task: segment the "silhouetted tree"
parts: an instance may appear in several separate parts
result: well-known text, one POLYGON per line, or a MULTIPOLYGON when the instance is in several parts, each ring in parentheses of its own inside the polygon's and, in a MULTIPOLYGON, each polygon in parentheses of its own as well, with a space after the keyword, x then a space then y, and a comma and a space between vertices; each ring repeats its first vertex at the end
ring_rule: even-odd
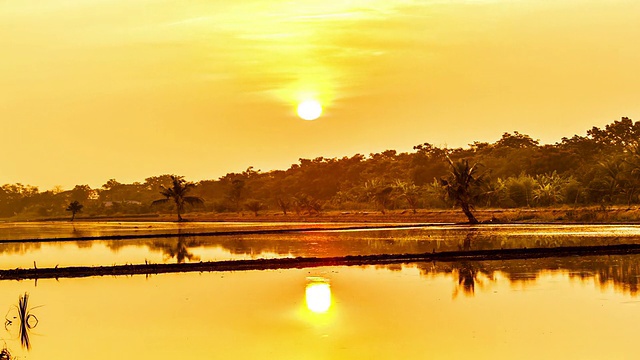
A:
POLYGON ((416 185, 400 181, 396 181, 395 186, 396 190, 398 190, 400 194, 407 202, 413 213, 416 214, 416 210, 418 206, 418 201, 420 194, 420 188, 416 185))
MULTIPOLYGON (((455 162, 466 158, 470 164, 481 162, 486 169, 491 169, 491 177, 470 194, 483 196, 475 201, 475 206, 507 207, 556 206, 560 204, 593 204, 630 205, 640 204, 640 123, 623 117, 601 128, 592 128, 583 134, 561 139, 560 143, 543 145, 530 136, 516 132, 505 133, 493 142, 473 142, 466 148, 447 149, 426 143, 414 146, 414 152, 406 153, 390 150, 368 155, 355 154, 351 157, 303 159, 286 170, 261 171, 251 168, 239 173, 230 173, 216 180, 201 180, 189 195, 200 197, 212 204, 207 210, 224 211, 242 211, 246 199, 255 199, 285 213, 292 212, 309 214, 318 212, 325 203, 332 209, 363 209, 375 207, 382 211, 402 205, 415 211, 421 207, 447 207, 447 189, 441 184, 440 179, 448 181, 451 168, 447 155, 455 162), (293 194, 305 194, 294 200, 293 194), (562 182, 547 181, 558 177, 562 182), (279 196, 287 201, 278 204, 279 196)), ((51 191, 40 192, 35 187, 19 184, 0 184, 0 217, 25 216, 64 216, 68 203, 75 200, 85 205, 83 212, 94 214, 147 214, 162 185, 171 189, 173 181, 170 174, 146 178, 143 183, 124 184, 112 179, 97 190, 83 184, 65 192, 61 187, 51 191)))
POLYGON ((277 199, 277 203, 278 207, 282 210, 283 214, 283 215, 287 215, 287 211, 289 210, 291 206, 291 202, 288 200, 281 198, 283 197, 278 197, 277 199))
POLYGON ((77 201, 72 201, 66 209, 66 211, 70 211, 72 214, 71 222, 72 221, 74 221, 76 213, 81 212, 83 205, 81 204, 77 201))
POLYGON ((293 199, 294 209, 299 216, 301 212, 305 211, 309 215, 313 213, 319 214, 322 209, 323 205, 320 201, 316 199, 311 196, 304 194, 297 194, 293 199))
POLYGON ((392 195, 394 188, 377 179, 372 180, 368 181, 364 184, 363 189, 366 197, 378 207, 382 214, 385 214, 393 199, 392 195))
POLYGON ((446 179, 442 178, 440 180, 441 184, 446 190, 448 198, 461 208, 471 224, 477 224, 478 221, 471 211, 479 195, 478 191, 479 187, 483 180, 483 176, 478 173, 478 168, 477 164, 470 166, 468 160, 464 159, 458 161, 454 163, 451 159, 447 157, 450 167, 450 174, 446 179))
POLYGON ((173 200, 176 206, 176 209, 179 222, 184 221, 181 215, 184 210, 185 203, 193 206, 202 204, 205 202, 202 198, 194 196, 187 196, 187 193, 196 185, 185 181, 182 176, 171 175, 172 185, 169 187, 161 186, 162 190, 159 193, 166 198, 153 201, 151 205, 157 205, 166 203, 173 200))
MULTIPOLYGON (((514 131, 514 134, 506 133, 503 134, 502 137, 496 144, 497 147, 522 148, 539 146, 539 143, 537 140, 533 140, 530 136, 525 134, 521 134, 517 131, 514 131)), ((476 147, 478 144, 476 142, 476 147)))
MULTIPOLYGON (((119 190, 121 187, 122 189, 123 184, 114 179, 110 179, 103 185, 102 186, 101 197, 105 200, 113 201, 114 200, 113 194, 119 190)), ((123 199, 118 199, 121 200, 123 199)))
POLYGON ((251 200, 250 200, 245 203, 245 207, 249 210, 253 212, 255 216, 258 216, 258 212, 263 208, 263 204, 257 200, 253 199, 251 200))
POLYGON ((93 191, 92 190, 88 185, 76 185, 72 191, 71 189, 71 197, 73 200, 82 201, 87 201, 91 195, 93 191))
MULTIPOLYGON (((145 179, 144 186, 147 190, 156 191, 163 186, 169 186, 172 182, 171 175, 167 174, 163 174, 165 175, 155 176, 149 177, 145 179)), ((103 188, 107 188, 110 184, 110 182, 106 183, 108 184, 103 185, 103 188)))
POLYGON ((241 179, 235 179, 231 181, 231 186, 228 193, 228 197, 230 201, 234 204, 236 211, 240 212, 240 203, 242 196, 243 190, 245 186, 245 181, 241 179))

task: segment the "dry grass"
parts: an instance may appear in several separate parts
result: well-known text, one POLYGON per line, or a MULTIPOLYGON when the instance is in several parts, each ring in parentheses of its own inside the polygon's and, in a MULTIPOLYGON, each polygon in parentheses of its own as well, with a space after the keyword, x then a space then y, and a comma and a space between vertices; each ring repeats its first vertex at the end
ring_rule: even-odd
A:
MULTIPOLYGON (((277 211, 265 211, 256 216, 251 212, 228 213, 198 212, 191 212, 183 215, 187 221, 220 222, 310 222, 361 223, 466 223, 467 219, 461 211, 456 209, 441 210, 437 209, 419 209, 416 214, 409 210, 390 210, 385 214, 375 211, 343 211, 335 210, 322 212, 318 214, 301 214, 289 213, 285 215, 277 211)), ((480 222, 505 223, 633 223, 640 222, 640 208, 636 207, 617 206, 607 207, 594 206, 588 207, 576 207, 564 206, 562 207, 499 209, 477 209, 474 213, 480 222)), ((150 214, 146 215, 122 215, 80 218, 76 221, 164 221, 171 222, 175 221, 175 214, 150 214)), ((7 219, 12 222, 19 219, 7 219)))
MULTIPOLYGON (((329 211, 311 215, 284 214, 273 211, 265 212, 257 217, 249 213, 194 213, 188 214, 184 217, 192 221, 288 222, 316 222, 387 223, 464 223, 468 220, 460 210, 431 210, 421 209, 415 214, 410 211, 402 210, 387 211, 386 214, 368 211, 329 211)), ((631 223, 640 222, 640 208, 614 207, 607 208, 595 207, 559 207, 557 208, 483 209, 479 209, 474 212, 480 222, 506 223, 631 223)), ((168 215, 153 219, 161 221, 173 221, 172 217, 168 215)))

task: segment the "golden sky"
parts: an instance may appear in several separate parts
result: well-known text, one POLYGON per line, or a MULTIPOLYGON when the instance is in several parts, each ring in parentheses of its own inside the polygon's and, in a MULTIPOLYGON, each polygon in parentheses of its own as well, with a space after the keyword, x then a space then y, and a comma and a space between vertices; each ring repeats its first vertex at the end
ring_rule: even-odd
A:
POLYGON ((41 190, 84 183, 97 188, 112 177, 122 182, 144 181, 145 177, 167 173, 183 174, 190 180, 211 179, 252 166, 264 170, 287 168, 299 158, 330 157, 394 150, 405 151, 422 142, 451 147, 463 146, 474 141, 496 141, 503 132, 516 130, 548 144, 626 116, 640 121, 640 1, 467 0, 312 0, 290 1, 258 0, 0 0, 0 150, 3 154, 0 184, 18 182, 40 186, 41 190), (298 102, 315 98, 323 104, 324 114, 316 121, 303 121, 294 113, 298 102))

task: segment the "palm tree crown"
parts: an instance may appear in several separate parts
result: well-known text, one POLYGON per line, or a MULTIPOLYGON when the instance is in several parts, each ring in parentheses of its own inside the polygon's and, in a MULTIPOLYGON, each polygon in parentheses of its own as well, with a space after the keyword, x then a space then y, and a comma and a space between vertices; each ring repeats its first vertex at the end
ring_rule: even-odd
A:
POLYGON ((75 217, 76 213, 80 212, 84 206, 77 201, 72 201, 66 209, 66 211, 68 211, 72 212, 72 216, 71 221, 73 221, 75 217))
POLYGON ((205 202, 202 198, 194 196, 187 196, 187 194, 195 185, 194 183, 188 182, 181 176, 171 175, 172 186, 166 187, 161 185, 162 190, 159 193, 166 198, 153 201, 151 205, 157 205, 166 203, 173 200, 175 204, 178 217, 178 221, 184 221, 181 215, 184 210, 185 203, 193 206, 202 204, 205 202))
POLYGON ((447 179, 440 179, 441 185, 445 188, 447 195, 456 205, 460 206, 462 210, 472 224, 479 223, 473 214, 471 210, 478 197, 477 189, 483 181, 483 174, 479 174, 477 163, 471 166, 466 159, 458 161, 454 163, 451 159, 447 157, 449 163, 451 168, 449 175, 447 179))

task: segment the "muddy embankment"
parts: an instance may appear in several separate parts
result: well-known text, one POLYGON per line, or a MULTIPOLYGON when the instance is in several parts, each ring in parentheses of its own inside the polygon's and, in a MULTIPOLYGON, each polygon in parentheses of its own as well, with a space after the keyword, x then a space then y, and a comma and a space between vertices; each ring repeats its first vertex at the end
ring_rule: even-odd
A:
POLYGON ((90 267, 37 268, 23 269, 0 270, 0 280, 13 280, 59 278, 72 278, 96 276, 108 276, 173 273, 182 272, 241 271, 252 270, 267 270, 301 268, 307 268, 325 266, 354 266, 377 265, 419 262, 432 262, 479 261, 526 259, 579 256, 640 254, 640 244, 617 245, 575 247, 504 249, 473 251, 457 251, 433 253, 411 254, 390 254, 320 258, 312 257, 222 261, 176 264, 144 264, 90 267))

